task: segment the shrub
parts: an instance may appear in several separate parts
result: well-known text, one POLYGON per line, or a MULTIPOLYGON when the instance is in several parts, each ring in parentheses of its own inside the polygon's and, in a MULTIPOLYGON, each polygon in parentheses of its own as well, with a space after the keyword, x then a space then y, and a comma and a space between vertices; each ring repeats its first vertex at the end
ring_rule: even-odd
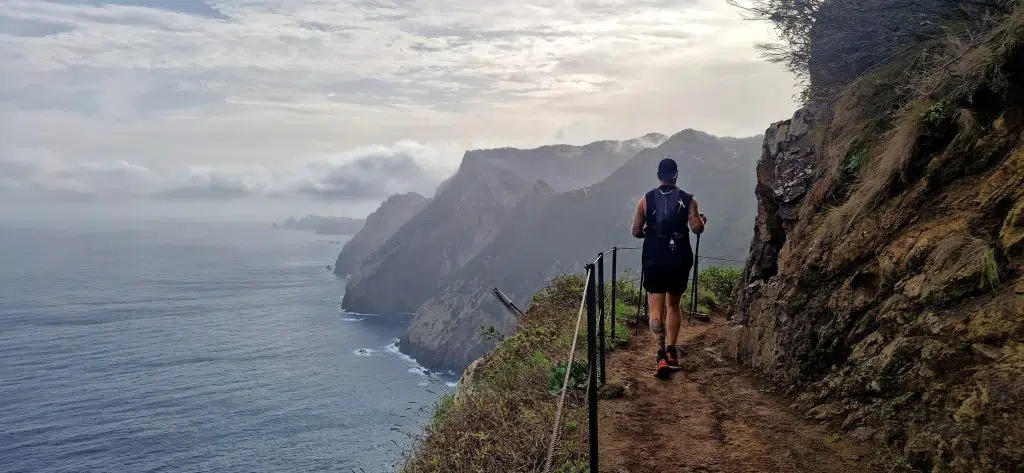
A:
POLYGON ((734 288, 742 278, 743 274, 743 270, 739 268, 711 266, 700 271, 698 284, 708 289, 714 296, 716 301, 726 301, 730 299, 734 288))

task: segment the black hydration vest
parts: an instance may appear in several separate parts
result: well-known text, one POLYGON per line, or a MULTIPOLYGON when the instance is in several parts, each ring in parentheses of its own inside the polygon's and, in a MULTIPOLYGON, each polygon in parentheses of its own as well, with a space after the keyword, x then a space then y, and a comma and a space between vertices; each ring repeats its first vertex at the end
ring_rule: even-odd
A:
POLYGON ((663 185, 646 193, 646 210, 642 259, 643 268, 658 267, 687 270, 692 266, 693 255, 689 237, 688 218, 693 196, 676 187, 663 185))

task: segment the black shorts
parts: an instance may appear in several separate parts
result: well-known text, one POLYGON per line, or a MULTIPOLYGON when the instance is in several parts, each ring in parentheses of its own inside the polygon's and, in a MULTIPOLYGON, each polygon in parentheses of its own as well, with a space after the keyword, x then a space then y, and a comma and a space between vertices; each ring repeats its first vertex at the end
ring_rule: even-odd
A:
POLYGON ((677 267, 679 268, 652 266, 643 269, 643 287, 649 293, 655 293, 657 294, 666 293, 676 296, 680 296, 686 291, 689 274, 689 267, 677 267))

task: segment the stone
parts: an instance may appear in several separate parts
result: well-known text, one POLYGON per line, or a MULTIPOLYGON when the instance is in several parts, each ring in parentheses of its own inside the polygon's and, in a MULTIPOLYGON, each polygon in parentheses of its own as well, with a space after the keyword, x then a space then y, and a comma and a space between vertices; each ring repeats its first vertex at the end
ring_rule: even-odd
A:
POLYGON ((485 358, 482 357, 475 360, 464 370, 463 374, 458 383, 458 387, 454 396, 453 403, 460 402, 474 390, 473 382, 475 374, 481 364, 485 358))
POLYGON ((862 441, 866 441, 871 440, 877 430, 874 428, 866 426, 862 426, 853 430, 849 435, 853 438, 862 441))
POLYGON ((615 399, 623 397, 625 394, 625 390, 624 386, 617 384, 609 383, 602 386, 598 389, 598 395, 599 399, 615 399))

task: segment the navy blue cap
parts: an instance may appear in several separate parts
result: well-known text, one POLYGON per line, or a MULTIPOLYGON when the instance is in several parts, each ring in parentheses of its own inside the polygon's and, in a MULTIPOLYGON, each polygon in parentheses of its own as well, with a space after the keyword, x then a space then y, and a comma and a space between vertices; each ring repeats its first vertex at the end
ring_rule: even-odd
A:
POLYGON ((671 181, 676 179, 678 175, 677 163, 672 158, 665 158, 659 163, 657 175, 660 180, 665 181, 671 181))

